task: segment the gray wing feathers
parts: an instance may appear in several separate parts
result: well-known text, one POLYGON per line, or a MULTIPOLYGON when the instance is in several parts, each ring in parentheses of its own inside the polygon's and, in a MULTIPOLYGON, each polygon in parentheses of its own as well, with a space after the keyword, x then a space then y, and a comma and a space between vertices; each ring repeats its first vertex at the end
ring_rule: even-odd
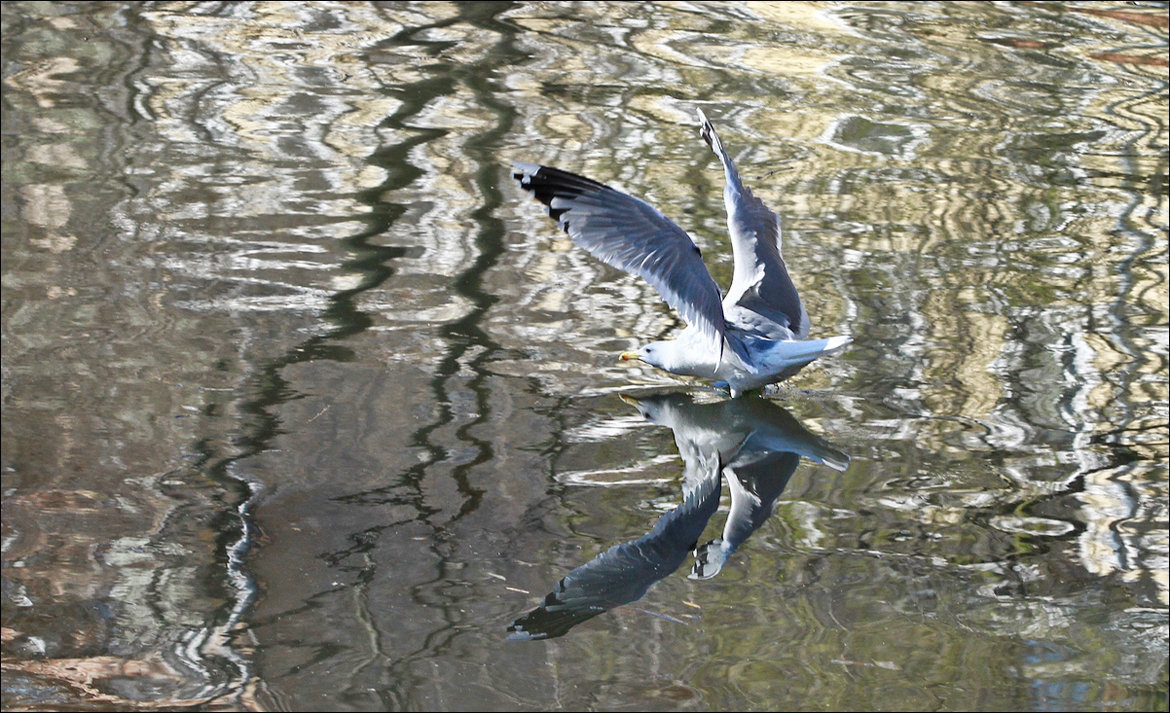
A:
POLYGON ((719 289, 704 265, 698 248, 683 230, 647 203, 587 178, 547 166, 518 162, 513 164, 512 175, 522 187, 546 205, 548 213, 575 243, 608 264, 646 279, 687 322, 709 336, 713 343, 724 344, 725 324, 719 289))
MULTIPOLYGON (((808 334, 808 318, 781 256, 781 235, 779 218, 742 183, 737 170, 711 123, 700 108, 700 135, 720 160, 726 175, 724 198, 728 216, 727 221, 734 254, 734 269, 733 282, 725 301, 728 318, 732 318, 732 308, 741 313, 745 309, 761 319, 746 314, 741 319, 753 329, 769 333, 767 322, 772 322, 791 333, 791 337, 802 338, 808 334)), ((779 335, 767 334, 772 339, 779 335)))

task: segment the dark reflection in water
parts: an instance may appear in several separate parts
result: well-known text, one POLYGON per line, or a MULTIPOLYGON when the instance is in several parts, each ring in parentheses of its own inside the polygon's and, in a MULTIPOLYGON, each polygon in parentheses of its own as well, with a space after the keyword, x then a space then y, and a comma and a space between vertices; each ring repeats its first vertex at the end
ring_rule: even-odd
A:
POLYGON ((684 500, 678 507, 659 518, 651 531, 636 540, 615 546, 563 578, 538 609, 515 621, 508 629, 511 640, 556 638, 565 634, 574 626, 608 610, 640 599, 654 583, 673 573, 693 550, 696 560, 691 577, 708 580, 718 574, 729 556, 771 517, 774 504, 787 485, 802 456, 844 472, 850 458, 801 426, 788 412, 774 402, 755 397, 700 404, 690 394, 669 392, 635 397, 623 395, 622 399, 637 408, 645 420, 671 429, 684 464, 683 484, 684 500), (731 506, 722 536, 695 548, 701 535, 717 509, 724 478, 730 486, 731 506))
POLYGON ((722 480, 719 469, 715 468, 703 479, 686 490, 683 503, 659 519, 651 531, 636 540, 615 546, 588 563, 573 570, 559 582, 540 607, 512 623, 508 628, 510 640, 524 640, 554 638, 566 634, 571 628, 608 610, 640 599, 653 584, 674 572, 692 551, 707 523, 718 507, 722 480))

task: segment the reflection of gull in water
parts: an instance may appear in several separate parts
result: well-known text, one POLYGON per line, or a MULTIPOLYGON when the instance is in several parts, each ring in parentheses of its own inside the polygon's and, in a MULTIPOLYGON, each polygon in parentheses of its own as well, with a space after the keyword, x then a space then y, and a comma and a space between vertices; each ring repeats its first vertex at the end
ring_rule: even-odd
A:
POLYGON ((720 483, 717 466, 707 478, 699 483, 676 509, 660 517, 651 531, 637 540, 614 546, 591 561, 573 570, 560 581, 541 606, 517 620, 509 628, 509 639, 518 640, 553 638, 565 634, 574 626, 614 607, 640 599, 653 584, 676 570, 691 552, 719 503, 720 483))
POLYGON ((669 372, 726 382, 733 396, 787 378, 818 357, 839 350, 852 340, 845 336, 806 341, 810 321, 780 255, 780 226, 778 217, 743 185, 737 170, 710 122, 700 109, 700 135, 720 159, 727 179, 724 195, 734 259, 732 287, 721 301, 718 287, 703 262, 698 248, 684 231, 649 204, 587 178, 556 169, 528 163, 513 163, 513 177, 547 207, 549 213, 576 243, 604 262, 645 278, 689 324, 675 340, 652 342, 636 351, 622 353, 622 359, 638 359, 669 372))
POLYGON ((757 398, 701 404, 686 394, 666 393, 634 399, 622 397, 636 406, 648 421, 672 428, 689 478, 693 463, 720 462, 731 493, 731 509, 721 537, 698 547, 692 578, 707 579, 716 575, 730 555, 771 516, 775 502, 787 485, 802 456, 840 471, 847 469, 851 458, 804 428, 788 412, 773 402, 757 398))
POLYGON ((576 625, 614 607, 640 599, 653 584, 676 570, 694 548, 719 502, 722 477, 726 476, 731 486, 732 505, 723 536, 695 550, 698 561, 691 577, 705 579, 715 575, 734 550, 770 516, 772 506, 803 456, 838 470, 845 470, 850 458, 808 431, 776 403, 754 398, 698 404, 689 394, 669 393, 638 397, 622 396, 623 400, 636 407, 648 421, 672 428, 684 464, 684 502, 658 520, 652 530, 638 539, 615 546, 564 576, 542 605, 509 626, 509 640, 553 638, 564 634, 576 625))

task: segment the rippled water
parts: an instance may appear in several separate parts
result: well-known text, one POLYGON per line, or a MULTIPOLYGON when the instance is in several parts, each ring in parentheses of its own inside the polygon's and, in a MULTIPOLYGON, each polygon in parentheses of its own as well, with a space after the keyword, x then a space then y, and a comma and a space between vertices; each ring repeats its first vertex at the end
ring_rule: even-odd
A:
MULTIPOLYGON (((1167 8, 1165 4, 959 3, 3 3, 3 704, 6 710, 149 708, 339 710, 697 709, 1164 710, 1168 706, 1167 363, 1167 8), (576 250, 507 176, 511 160, 545 162, 625 188, 670 214, 713 256, 727 254, 719 170, 693 126, 695 106, 711 115, 754 192, 784 216, 786 258, 813 318, 812 336, 851 335, 851 349, 810 367, 763 400, 732 404, 665 375, 616 363, 616 354, 680 325, 649 287, 576 250), (730 442, 720 456, 754 464, 716 490, 687 478, 704 456, 694 432, 730 442), (569 619, 541 620, 559 592, 601 597, 569 619), (682 400, 674 422, 641 414, 654 399, 682 400), (775 514, 745 506, 754 487, 775 514), (633 550, 630 568, 602 566, 633 550)), ((728 259, 711 267, 725 287, 732 272, 728 259)))

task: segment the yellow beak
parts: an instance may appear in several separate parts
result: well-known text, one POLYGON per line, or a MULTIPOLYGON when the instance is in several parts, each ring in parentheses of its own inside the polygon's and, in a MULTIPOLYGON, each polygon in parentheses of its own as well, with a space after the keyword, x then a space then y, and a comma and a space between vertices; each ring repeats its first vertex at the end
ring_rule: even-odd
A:
POLYGON ((624 361, 631 360, 640 360, 641 358, 639 353, 635 351, 626 351, 621 353, 619 358, 624 361))

